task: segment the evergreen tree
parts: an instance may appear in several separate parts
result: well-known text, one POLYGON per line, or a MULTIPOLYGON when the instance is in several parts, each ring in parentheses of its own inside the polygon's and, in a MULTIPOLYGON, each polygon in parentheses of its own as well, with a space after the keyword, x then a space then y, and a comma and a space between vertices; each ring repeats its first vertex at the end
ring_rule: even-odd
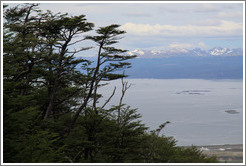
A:
MULTIPOLYGON (((5 147, 4 149, 5 161, 11 160, 16 162, 21 161, 21 157, 16 157, 23 155, 27 156, 27 160, 34 161, 39 161, 40 156, 33 157, 34 153, 29 149, 35 149, 37 145, 44 148, 48 146, 55 148, 54 143, 58 141, 53 135, 59 135, 59 128, 52 128, 50 130, 48 125, 43 123, 41 119, 47 119, 51 114, 55 121, 61 115, 72 111, 76 104, 75 96, 83 89, 83 82, 80 80, 83 75, 75 69, 76 65, 83 63, 87 63, 87 61, 82 59, 75 59, 74 55, 88 48, 82 48, 79 50, 71 52, 67 47, 79 42, 71 39, 78 35, 91 30, 93 23, 87 23, 84 15, 72 17, 68 17, 67 14, 63 15, 60 14, 54 15, 48 10, 45 14, 36 9, 37 4, 28 4, 24 5, 5 9, 4 18, 5 18, 4 29, 4 55, 3 53, 4 69, 3 75, 4 81, 4 143, 5 147), (39 134, 43 135, 44 142, 40 141, 39 134), (35 141, 32 145, 28 143, 35 141), (50 140, 50 144, 45 143, 50 140)), ((48 160, 53 158, 42 157, 48 160)))
POLYGON ((93 108, 96 113, 98 113, 96 103, 97 105, 98 98, 97 94, 97 90, 100 85, 98 84, 102 81, 108 81, 126 77, 124 74, 118 74, 114 72, 120 70, 130 67, 130 63, 125 61, 136 57, 137 56, 132 56, 121 54, 126 52, 127 50, 118 49, 114 47, 111 47, 111 45, 117 43, 120 38, 118 36, 125 33, 125 31, 118 30, 119 25, 114 24, 109 26, 99 28, 96 32, 97 32, 98 36, 88 36, 87 39, 93 40, 98 45, 98 49, 96 65, 94 68, 87 68, 88 72, 89 82, 89 86, 87 94, 82 104, 76 112, 71 122, 67 128, 66 128, 65 132, 69 133, 75 124, 78 118, 82 111, 87 111, 83 109, 85 109, 87 105, 90 98, 93 97, 93 108))

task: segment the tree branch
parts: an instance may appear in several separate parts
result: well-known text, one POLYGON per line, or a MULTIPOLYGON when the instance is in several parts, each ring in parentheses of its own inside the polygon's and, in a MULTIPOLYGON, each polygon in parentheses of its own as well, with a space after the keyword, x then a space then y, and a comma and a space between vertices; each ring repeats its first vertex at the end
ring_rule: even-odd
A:
POLYGON ((112 98, 114 95, 116 90, 116 86, 115 86, 112 94, 111 95, 106 101, 103 105, 102 108, 104 108, 112 98))

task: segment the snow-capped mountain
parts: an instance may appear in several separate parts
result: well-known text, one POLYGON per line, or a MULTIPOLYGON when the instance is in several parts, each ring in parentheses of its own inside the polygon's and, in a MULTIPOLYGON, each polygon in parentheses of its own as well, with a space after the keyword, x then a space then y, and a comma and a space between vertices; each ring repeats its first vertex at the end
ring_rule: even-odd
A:
POLYGON ((213 56, 220 55, 225 55, 229 53, 233 53, 231 52, 233 51, 227 48, 226 48, 216 47, 218 48, 214 48, 208 51, 210 55, 215 55, 213 56))
POLYGON ((241 56, 243 55, 243 51, 241 48, 233 49, 218 47, 216 47, 209 50, 202 50, 199 48, 197 48, 190 50, 182 48, 175 48, 163 51, 157 50, 159 51, 153 50, 140 50, 138 49, 128 52, 129 55, 136 55, 140 58, 154 58, 167 57, 186 56, 241 56))
POLYGON ((209 53, 210 55, 219 56, 224 56, 222 55, 227 56, 238 56, 243 55, 243 50, 240 48, 235 49, 231 49, 225 48, 217 47, 215 48, 214 48, 210 50, 209 49, 209 53))

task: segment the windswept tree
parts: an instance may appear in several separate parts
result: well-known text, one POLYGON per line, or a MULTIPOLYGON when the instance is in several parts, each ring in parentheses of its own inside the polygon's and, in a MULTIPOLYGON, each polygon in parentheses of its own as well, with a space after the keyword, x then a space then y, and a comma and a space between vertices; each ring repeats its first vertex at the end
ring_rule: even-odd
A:
POLYGON ((68 134, 75 124, 78 118, 82 111, 86 111, 86 107, 90 99, 93 98, 93 109, 97 114, 97 107, 98 97, 97 92, 99 85, 100 81, 108 81, 126 77, 126 75, 117 73, 116 72, 130 67, 130 63, 124 61, 137 57, 135 56, 131 56, 123 54, 127 52, 127 50, 118 49, 111 46, 119 41, 120 37, 118 36, 126 32, 118 29, 119 25, 113 25, 102 27, 96 30, 98 36, 87 36, 86 38, 91 40, 95 42, 98 46, 97 59, 95 67, 91 68, 87 68, 89 80, 89 86, 87 94, 83 101, 83 102, 76 112, 71 122, 67 128, 65 129, 68 134))
MULTIPOLYGON (((62 110, 59 106, 66 101, 67 101, 75 95, 79 93, 81 89, 75 88, 78 83, 81 85, 83 82, 78 80, 84 78, 77 78, 82 77, 76 69, 76 66, 87 60, 83 59, 75 58, 75 55, 80 52, 88 49, 91 47, 83 47, 76 50, 68 49, 75 44, 86 39, 83 38, 78 40, 74 40, 77 36, 82 34, 91 30, 94 24, 87 22, 84 15, 75 16, 69 17, 66 15, 57 15, 53 16, 50 12, 44 17, 48 19, 45 19, 43 23, 42 21, 43 27, 42 37, 46 40, 47 44, 47 54, 44 58, 44 75, 43 79, 45 82, 47 89, 47 96, 49 99, 45 108, 44 115, 44 119, 48 119, 51 115, 56 116, 60 114, 62 110), (64 97, 57 99, 57 95, 61 95, 64 97), (68 88, 70 90, 68 93, 68 88), (71 87, 73 84, 73 88, 71 87)), ((72 105, 68 106, 72 108, 72 105)))

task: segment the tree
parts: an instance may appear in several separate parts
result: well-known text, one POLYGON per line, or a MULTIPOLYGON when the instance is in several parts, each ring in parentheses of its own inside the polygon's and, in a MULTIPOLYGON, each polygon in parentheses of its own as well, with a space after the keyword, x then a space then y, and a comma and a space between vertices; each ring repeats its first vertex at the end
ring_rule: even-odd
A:
POLYGON ((43 123, 43 119, 47 120, 51 114, 54 120, 63 114, 71 112, 76 105, 75 97, 79 94, 81 95, 83 87, 83 81, 79 79, 84 75, 75 69, 77 65, 83 63, 87 63, 87 60, 75 58, 73 55, 89 48, 83 48, 72 51, 68 48, 85 39, 73 40, 77 36, 92 29, 93 24, 87 22, 84 15, 69 17, 65 14, 58 14, 54 15, 49 11, 43 13, 37 9, 38 4, 24 4, 26 5, 9 8, 5 8, 4 16, 5 20, 4 25, 4 55, 3 53, 4 69, 3 75, 4 81, 4 151, 5 161, 13 161, 17 162, 23 160, 24 162, 28 160, 42 162, 39 158, 43 158, 42 161, 54 161, 51 153, 59 153, 55 150, 52 152, 51 147, 56 149, 53 144, 57 144, 60 140, 59 128, 50 127, 48 123, 43 123), (40 147, 50 149, 50 158, 37 155, 34 157, 30 150, 40 147), (26 160, 22 157, 27 156, 26 160), (40 134, 43 136, 39 139, 40 134))
MULTIPOLYGON (((113 121, 115 122, 114 127, 114 133, 112 137, 111 135, 111 141, 106 141, 111 143, 107 146, 109 146, 105 152, 111 158, 107 159, 111 162, 123 163, 124 162, 141 162, 142 160, 142 147, 141 145, 144 140, 143 137, 147 128, 144 124, 142 124, 140 119, 141 115, 137 113, 136 109, 131 109, 131 107, 126 105, 127 104, 123 104, 123 99, 125 95, 127 90, 129 89, 131 85, 130 85, 125 81, 121 77, 122 87, 121 92, 121 96, 119 102, 119 104, 110 108, 111 112, 110 116, 111 116, 113 121)), ((110 131, 112 132, 112 128, 110 131)))
MULTIPOLYGON (((76 77, 83 76, 75 70, 76 66, 81 63, 87 61, 83 59, 75 59, 74 55, 90 48, 80 48, 79 50, 71 51, 68 48, 85 39, 81 39, 76 41, 72 41, 72 39, 77 37, 78 35, 91 30, 94 24, 86 22, 85 15, 69 17, 63 15, 53 16, 50 12, 45 16, 46 20, 42 23, 44 28, 42 33, 48 43, 47 49, 48 53, 44 58, 44 77, 43 78, 46 83, 48 88, 47 91, 48 96, 50 97, 45 111, 44 119, 47 119, 51 114, 56 115, 61 114, 54 108, 63 103, 64 100, 73 97, 77 93, 82 89, 80 88, 76 88, 71 92, 67 95, 63 92, 65 99, 57 102, 57 94, 62 93, 68 86, 71 90, 71 86, 76 87, 78 80, 76 77)), ((83 82, 80 81, 80 87, 83 82)))
POLYGON ((167 125, 165 124, 171 123, 168 121, 159 126, 159 128, 150 132, 150 133, 145 135, 145 141, 143 144, 144 158, 144 162, 151 163, 216 163, 218 162, 215 156, 209 157, 205 155, 198 149, 194 146, 190 147, 180 147, 176 145, 177 141, 172 137, 168 137, 164 135, 159 135, 161 130, 167 125))
POLYGON ((127 50, 118 49, 114 47, 109 47, 113 44, 117 43, 120 38, 118 36, 125 33, 125 31, 118 30, 119 25, 114 24, 109 26, 99 28, 99 29, 95 31, 98 33, 98 36, 88 36, 87 39, 89 39, 97 43, 98 47, 97 59, 96 66, 93 68, 88 69, 89 71, 88 75, 89 79, 89 87, 88 92, 83 102, 79 108, 76 112, 71 122, 67 128, 66 128, 65 132, 69 133, 75 124, 78 118, 81 113, 86 107, 90 98, 93 97, 93 108, 97 113, 97 109, 96 105, 98 98, 97 94, 97 90, 99 86, 100 81, 104 80, 105 81, 113 80, 125 77, 125 75, 123 74, 118 74, 113 72, 124 69, 130 67, 130 63, 128 62, 123 62, 125 61, 136 57, 137 56, 122 55, 123 52, 124 54, 127 50))

